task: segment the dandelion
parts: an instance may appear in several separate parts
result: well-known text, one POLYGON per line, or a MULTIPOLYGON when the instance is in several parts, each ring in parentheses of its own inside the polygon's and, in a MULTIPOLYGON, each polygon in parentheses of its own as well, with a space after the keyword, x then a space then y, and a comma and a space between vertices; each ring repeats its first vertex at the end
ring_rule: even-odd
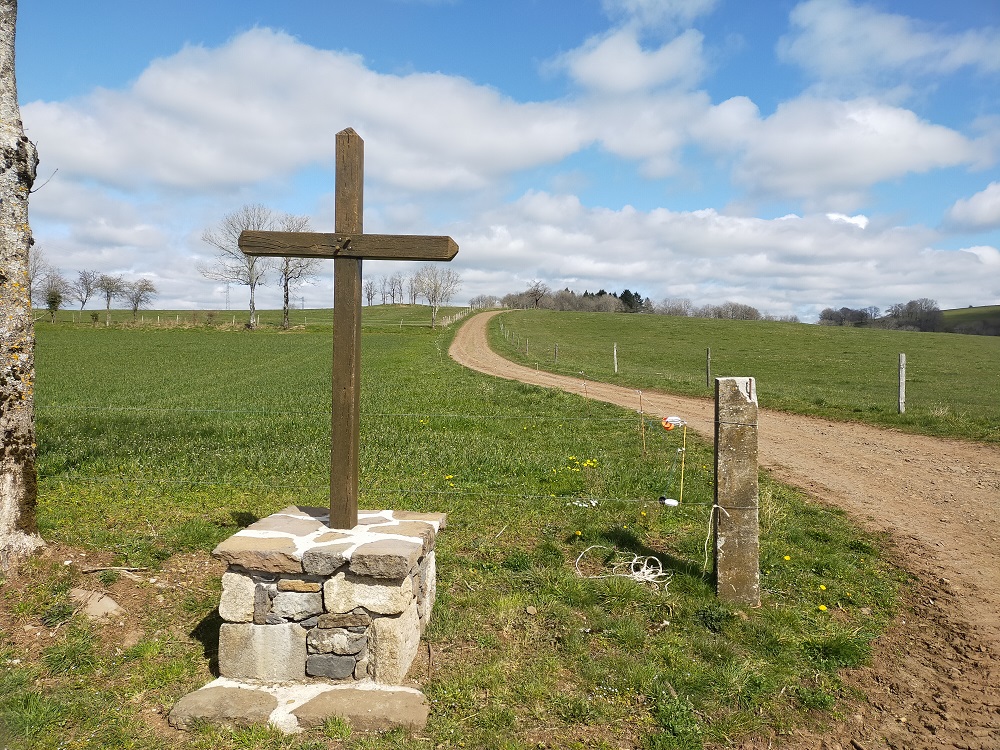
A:
POLYGON ((582 532, 579 530, 578 529, 575 533, 576 536, 582 536, 582 532))
POLYGON ((445 476, 446 481, 447 480, 450 480, 454 478, 454 475, 449 474, 445 476))
POLYGON ((826 586, 821 584, 818 588, 822 591, 824 591, 828 588, 826 586))
POLYGON ((644 517, 647 515, 646 511, 641 511, 641 516, 644 517))
POLYGON ((791 559, 792 558, 788 555, 785 555, 783 559, 786 561, 790 561, 791 559))
POLYGON ((818 606, 819 611, 825 612, 826 610, 827 612, 827 607, 824 605, 822 604, 818 606))

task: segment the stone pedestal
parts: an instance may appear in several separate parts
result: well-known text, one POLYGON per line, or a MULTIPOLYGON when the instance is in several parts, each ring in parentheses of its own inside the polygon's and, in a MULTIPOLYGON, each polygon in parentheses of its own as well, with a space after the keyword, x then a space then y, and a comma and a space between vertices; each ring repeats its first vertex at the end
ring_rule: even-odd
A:
MULTIPOLYGON (((245 698, 249 708, 247 721, 258 721, 276 685, 301 684, 315 705, 330 706, 332 714, 345 717, 380 714, 373 701, 388 700, 387 705, 406 704, 411 710, 396 724, 418 729, 426 719, 426 702, 417 690, 391 691, 402 682, 416 654, 421 635, 428 624, 435 595, 434 545, 437 531, 444 526, 446 515, 393 511, 359 511, 359 524, 349 531, 328 528, 328 509, 290 506, 242 530, 219 545, 212 554, 230 565, 223 577, 219 612, 224 622, 220 629, 218 654, 220 679, 181 700, 170 713, 171 723, 181 728, 197 718, 213 720, 204 691, 225 691, 228 703, 237 697, 245 698), (316 703, 316 697, 337 687, 336 700, 329 696, 316 703), (343 707, 361 699, 360 713, 343 707), (365 692, 344 692, 344 688, 355 688, 365 692)), ((299 726, 294 713, 271 716, 271 722, 289 732, 299 726)), ((393 726, 387 716, 379 722, 393 726)))

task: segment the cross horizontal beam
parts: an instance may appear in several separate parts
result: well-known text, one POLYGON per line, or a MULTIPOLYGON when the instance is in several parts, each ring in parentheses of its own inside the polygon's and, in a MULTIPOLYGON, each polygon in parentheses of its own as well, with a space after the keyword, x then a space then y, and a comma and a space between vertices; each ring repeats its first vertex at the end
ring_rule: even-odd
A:
POLYGON ((258 231, 242 231, 238 243, 240 248, 246 255, 257 256, 327 258, 359 258, 379 260, 434 260, 447 261, 455 257, 459 249, 457 243, 449 236, 398 235, 258 231))

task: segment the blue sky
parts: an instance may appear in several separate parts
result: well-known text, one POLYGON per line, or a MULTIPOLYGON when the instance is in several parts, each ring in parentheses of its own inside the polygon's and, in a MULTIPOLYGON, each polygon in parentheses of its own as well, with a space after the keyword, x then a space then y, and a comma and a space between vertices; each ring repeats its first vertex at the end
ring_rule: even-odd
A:
MULTIPOLYGON (((653 299, 687 298, 697 305, 733 301, 810 321, 825 307, 868 307, 930 296, 944 307, 1000 303, 1000 6, 995 0, 873 0, 505 0, 367 0, 363 3, 231 1, 199 2, 31 0, 19 7, 17 74, 24 125, 40 151, 39 189, 31 198, 31 226, 47 260, 70 277, 83 268, 152 279, 160 291, 157 308, 224 308, 225 288, 194 270, 213 253, 199 238, 225 214, 250 201, 309 217, 315 230, 332 231, 333 135, 351 125, 366 142, 365 230, 371 232, 451 234, 462 248, 453 265, 464 278, 459 299, 521 290, 536 280, 577 291, 628 288, 653 299)), ((328 306, 332 293, 329 268, 297 293, 308 306, 328 306)), ((412 265, 367 262, 365 276, 412 272, 412 265)), ((273 284, 261 291, 258 305, 277 306, 280 292, 273 284)), ((242 308, 247 290, 232 288, 231 306, 242 308)))

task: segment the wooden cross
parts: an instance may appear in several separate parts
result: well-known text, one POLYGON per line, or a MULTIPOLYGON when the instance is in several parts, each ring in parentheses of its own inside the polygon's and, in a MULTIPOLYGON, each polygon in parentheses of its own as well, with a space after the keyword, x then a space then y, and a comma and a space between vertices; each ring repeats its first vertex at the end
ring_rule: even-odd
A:
POLYGON ((362 233, 364 142, 351 127, 336 134, 335 233, 243 231, 238 242, 240 249, 249 256, 334 258, 334 337, 330 496, 330 528, 351 529, 358 523, 360 393, 360 349, 363 259, 449 261, 458 253, 458 247, 452 238, 445 236, 382 235, 362 233))

